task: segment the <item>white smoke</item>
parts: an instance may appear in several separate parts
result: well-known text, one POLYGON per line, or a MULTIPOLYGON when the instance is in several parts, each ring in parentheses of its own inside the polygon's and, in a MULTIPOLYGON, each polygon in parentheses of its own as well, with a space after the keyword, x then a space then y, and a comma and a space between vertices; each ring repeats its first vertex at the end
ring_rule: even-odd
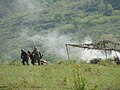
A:
MULTIPOLYGON (((110 51, 112 52, 107 51, 107 57, 105 51, 103 50, 95 50, 91 49, 93 50, 89 49, 83 49, 85 50, 81 49, 81 59, 86 60, 87 60, 88 63, 91 59, 96 58, 106 59, 107 58, 112 58, 118 56, 120 59, 120 53, 118 52, 115 53, 115 51, 110 51)), ((82 42, 84 43, 82 44, 89 44, 93 43, 92 40, 92 39, 89 35, 87 36, 86 36, 82 42)))
MULTIPOLYGON (((27 42, 31 41, 35 44, 34 45, 37 43, 41 44, 45 47, 41 49, 43 49, 47 50, 48 53, 55 53, 55 54, 60 56, 60 57, 65 59, 67 58, 67 54, 65 44, 78 44, 78 42, 76 41, 72 41, 71 36, 67 35, 59 35, 59 32, 55 31, 51 32, 47 34, 41 34, 39 33, 32 36, 30 36, 28 35, 28 31, 26 30, 20 34, 21 38, 22 38, 27 41, 29 41, 27 42)), ((74 47, 68 47, 69 53, 70 55, 70 59, 82 60, 86 60, 88 63, 91 59, 96 58, 106 59, 106 56, 105 51, 99 50, 93 50, 92 48, 92 50, 77 48, 78 47, 72 48, 74 47)), ((81 40, 82 44, 88 44, 92 43, 92 38, 90 36, 86 36, 83 40, 82 42, 81 40)), ((114 58, 112 57, 116 56, 115 52, 113 51, 110 53, 107 52, 107 58, 114 58)), ((117 53, 117 54, 120 58, 120 53, 118 52, 117 53)))
POLYGON ((71 40, 71 36, 65 35, 59 35, 59 33, 55 31, 51 32, 47 34, 41 34, 39 33, 32 36, 30 36, 29 37, 28 32, 29 31, 25 30, 20 34, 20 38, 22 38, 24 40, 30 42, 28 41, 32 41, 34 44, 35 45, 37 43, 42 44, 44 48, 42 48, 48 51, 46 52, 53 53, 54 53, 58 55, 63 58, 67 58, 67 56, 65 44, 70 43, 76 43, 76 42, 71 40))
MULTIPOLYGON (((86 60, 87 60, 88 63, 89 61, 90 60, 94 58, 105 58, 106 57, 104 53, 101 51, 97 50, 85 49, 81 49, 81 59, 86 60)), ((93 43, 92 38, 88 35, 83 39, 82 43, 85 44, 89 44, 93 43)))
POLYGON ((82 42, 82 44, 89 44, 93 43, 92 38, 88 35, 85 37, 84 38, 82 42))
POLYGON ((111 56, 112 58, 117 57, 120 59, 120 53, 116 51, 112 51, 111 56))

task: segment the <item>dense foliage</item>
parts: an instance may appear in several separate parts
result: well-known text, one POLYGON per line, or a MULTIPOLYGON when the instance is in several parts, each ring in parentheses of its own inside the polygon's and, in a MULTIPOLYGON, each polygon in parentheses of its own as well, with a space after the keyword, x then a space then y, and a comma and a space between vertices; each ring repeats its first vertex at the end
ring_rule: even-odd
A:
POLYGON ((34 40, 35 41, 27 41, 28 35, 30 37, 31 37, 37 34, 41 35, 47 35, 47 34, 55 31, 59 33, 59 35, 73 35, 70 37, 73 41, 77 41, 80 42, 86 35, 90 35, 92 38, 94 42, 104 39, 112 39, 113 41, 120 42, 120 0, 0 0, 0 54, 0 61, 14 59, 20 59, 19 57, 20 53, 20 49, 23 48, 31 49, 32 46, 35 45, 40 48, 45 55, 46 60, 47 59, 52 60, 58 56, 53 54, 56 54, 54 53, 51 54, 46 48, 45 50, 44 46, 43 41, 38 42, 34 40), (23 37, 23 36, 27 36, 27 37, 23 37))

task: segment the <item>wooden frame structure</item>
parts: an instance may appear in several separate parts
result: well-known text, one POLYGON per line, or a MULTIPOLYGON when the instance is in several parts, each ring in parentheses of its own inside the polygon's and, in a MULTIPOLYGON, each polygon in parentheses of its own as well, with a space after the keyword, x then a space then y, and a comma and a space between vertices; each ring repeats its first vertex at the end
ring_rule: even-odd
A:
POLYGON ((106 40, 102 40, 104 41, 99 41, 98 43, 94 44, 93 43, 89 44, 78 44, 80 45, 72 44, 65 44, 68 57, 69 61, 70 59, 70 54, 69 56, 68 46, 76 47, 86 49, 90 50, 88 49, 101 50, 105 51, 106 58, 107 60, 107 51, 114 51, 117 57, 118 57, 117 52, 120 52, 120 49, 119 49, 115 47, 120 46, 120 44, 118 43, 116 43, 112 41, 106 40), (109 46, 109 44, 112 44, 112 47, 109 46))

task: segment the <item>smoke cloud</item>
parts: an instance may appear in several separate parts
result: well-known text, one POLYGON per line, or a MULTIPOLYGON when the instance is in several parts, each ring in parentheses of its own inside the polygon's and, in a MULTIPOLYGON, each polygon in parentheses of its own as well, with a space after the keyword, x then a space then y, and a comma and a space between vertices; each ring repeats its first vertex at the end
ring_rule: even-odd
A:
MULTIPOLYGON (((82 48, 81 53, 81 59, 86 60, 87 60, 88 63, 91 59, 96 58, 106 59, 106 54, 104 50, 91 50, 89 49, 90 50, 86 49, 83 50, 82 48)), ((113 57, 117 57, 117 55, 120 59, 120 53, 119 52, 111 51, 112 52, 108 51, 107 52, 107 58, 109 58, 113 59, 113 57)), ((93 43, 92 39, 89 35, 87 36, 86 36, 82 42, 84 43, 82 44, 89 44, 93 43)))
MULTIPOLYGON (((65 44, 77 44, 81 43, 84 44, 88 44, 93 43, 92 40, 92 38, 88 35, 80 42, 76 41, 78 40, 74 41, 72 39, 72 34, 71 36, 69 35, 60 35, 58 30, 50 31, 52 32, 42 33, 43 34, 39 33, 34 35, 29 35, 29 31, 26 27, 26 30, 25 28, 21 34, 20 32, 20 39, 21 37, 24 41, 25 42, 32 42, 35 46, 37 42, 38 44, 42 45, 42 49, 44 49, 43 51, 47 52, 48 53, 52 53, 57 55, 62 58, 67 58, 67 54, 65 46, 65 44)), ((78 48, 68 47, 70 56, 71 59, 75 59, 80 60, 80 59, 85 60, 87 60, 88 63, 89 61, 90 60, 94 58, 100 58, 105 59, 106 57, 105 53, 104 51, 96 50, 92 50, 82 49, 78 48)), ((30 14, 27 16, 28 20, 32 20, 30 19, 36 20, 38 18, 39 14, 39 12, 43 10, 43 8, 41 4, 36 1, 33 2, 32 0, 17 0, 15 4, 16 6, 17 4, 16 8, 20 8, 24 11, 30 14)), ((107 58, 111 58, 116 55, 114 54, 113 50, 111 54, 110 52, 107 56, 109 57, 107 58)), ((119 53, 118 54, 119 56, 119 53)))
MULTIPOLYGON (((72 36, 66 35, 59 35, 59 32, 58 31, 54 31, 46 34, 36 34, 32 36, 30 36, 28 35, 28 31, 26 30, 22 32, 20 36, 23 38, 25 39, 23 40, 29 41, 27 42, 31 41, 35 44, 34 45, 37 43, 39 43, 41 45, 42 43, 42 46, 43 44, 42 49, 47 50, 44 52, 56 54, 58 56, 64 59, 67 59, 67 54, 65 44, 77 44, 81 43, 77 41, 73 41, 72 38, 72 36)), ((68 47, 69 52, 70 56, 71 59, 80 60, 82 60, 80 59, 87 61, 85 62, 89 62, 91 59, 96 58, 106 59, 106 55, 104 51, 102 50, 93 50, 83 49, 75 47, 68 47)), ((92 39, 89 35, 85 37, 81 42, 82 44, 88 44, 92 43, 92 39)), ((107 52, 107 58, 114 58, 112 57, 116 56, 115 52, 113 51, 109 52, 107 52)), ((117 54, 120 58, 120 53, 118 52, 117 53, 117 54)))
MULTIPOLYGON (((59 32, 57 31, 53 31, 47 34, 42 34, 38 33, 40 34, 36 34, 32 36, 30 36, 28 35, 28 31, 26 30, 24 30, 20 35, 22 39, 29 42, 30 41, 32 41, 34 44, 35 46, 37 42, 38 43, 39 43, 40 46, 42 44, 43 45, 42 48, 46 50, 48 53, 52 53, 57 55, 62 58, 67 58, 67 56, 65 44, 70 43, 78 43, 76 41, 72 41, 71 36, 67 35, 59 35, 59 32)), ((76 50, 72 50, 72 54, 73 52, 74 51, 76 50)))

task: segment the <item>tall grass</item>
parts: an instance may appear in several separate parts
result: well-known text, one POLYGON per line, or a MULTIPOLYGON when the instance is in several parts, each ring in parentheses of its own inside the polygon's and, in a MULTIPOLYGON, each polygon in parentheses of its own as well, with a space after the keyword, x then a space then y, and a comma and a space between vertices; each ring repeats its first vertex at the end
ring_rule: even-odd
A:
MULTIPOLYGON (((37 66, 39 65, 31 66, 33 65, 28 66, 24 66, 20 63, 19 62, 12 64, 0 64, 0 90, 119 90, 120 88, 120 77, 119 79, 120 73, 120 66, 115 64, 110 67, 109 65, 105 64, 94 65, 92 64, 88 64, 81 62, 80 63, 73 61, 59 61, 61 62, 52 63, 47 65, 37 66)), ((108 62, 103 62, 106 63, 108 62)))

